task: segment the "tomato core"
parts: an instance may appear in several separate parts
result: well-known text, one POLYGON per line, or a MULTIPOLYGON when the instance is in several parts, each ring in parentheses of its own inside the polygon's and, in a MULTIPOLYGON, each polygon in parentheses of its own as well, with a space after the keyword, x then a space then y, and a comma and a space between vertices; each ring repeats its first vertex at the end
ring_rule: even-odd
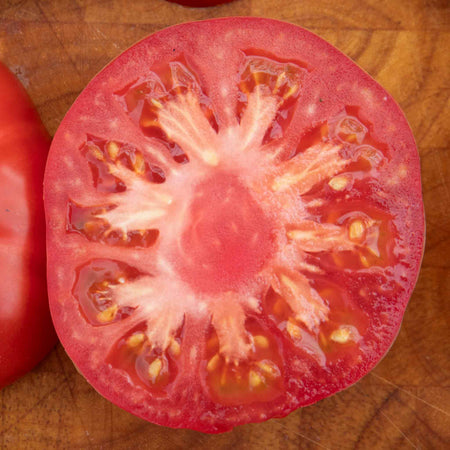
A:
POLYGON ((236 174, 225 172, 218 172, 198 184, 195 189, 186 220, 186 228, 182 234, 180 246, 176 261, 182 278, 198 291, 211 293, 232 290, 238 290, 241 285, 252 279, 262 268, 265 262, 269 259, 274 247, 274 237, 273 225, 256 201, 249 190, 236 174))

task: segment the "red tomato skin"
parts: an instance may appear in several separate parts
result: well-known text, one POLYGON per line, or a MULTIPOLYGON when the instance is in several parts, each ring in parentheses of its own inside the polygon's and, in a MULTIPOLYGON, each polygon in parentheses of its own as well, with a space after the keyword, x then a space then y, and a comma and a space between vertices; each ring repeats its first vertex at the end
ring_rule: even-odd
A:
POLYGON ((11 383, 34 367, 50 350, 55 344, 57 340, 49 312, 46 286, 45 226, 43 204, 43 190, 42 183, 46 158, 50 142, 50 138, 23 87, 5 65, 0 64, 0 269, 4 282, 0 303, 0 388, 11 383))
POLYGON ((218 5, 232 2, 234 0, 166 0, 172 3, 176 3, 184 6, 197 7, 205 7, 214 6, 218 5))

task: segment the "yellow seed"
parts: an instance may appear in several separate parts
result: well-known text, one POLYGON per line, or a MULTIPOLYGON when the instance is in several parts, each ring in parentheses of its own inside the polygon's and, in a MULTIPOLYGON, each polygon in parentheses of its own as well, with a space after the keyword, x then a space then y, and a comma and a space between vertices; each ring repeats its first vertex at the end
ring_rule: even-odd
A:
POLYGON ((257 387, 263 384, 263 380, 260 374, 259 374, 251 369, 249 372, 249 384, 252 389, 257 387))
POLYGON ((142 119, 141 118, 140 125, 143 127, 160 127, 160 124, 157 120, 146 118, 142 119))
POLYGON ((135 160, 133 164, 134 169, 136 173, 142 175, 144 172, 145 174, 145 159, 144 159, 142 154, 138 153, 136 153, 135 156, 135 160))
POLYGON ((104 323, 112 321, 115 317, 117 313, 118 309, 118 305, 113 305, 108 308, 97 314, 97 318, 100 322, 104 323))
POLYGON ((118 283, 123 284, 125 283, 125 279, 124 277, 120 277, 117 279, 118 283))
POLYGON ((292 319, 289 319, 286 325, 286 329, 291 338, 295 339, 299 339, 301 336, 301 328, 297 325, 290 320, 292 319))
POLYGON ((169 348, 169 352, 170 352, 172 356, 179 356, 181 352, 181 350, 179 342, 175 339, 173 339, 170 344, 169 348))
POLYGON ((115 161, 118 155, 119 151, 119 147, 117 143, 113 141, 109 141, 107 145, 107 151, 110 157, 113 161, 115 161))
POLYGON ((160 374, 162 369, 162 362, 160 358, 156 358, 156 359, 152 361, 148 368, 148 374, 152 382, 155 383, 157 378, 160 374))
POLYGON ((337 191, 341 191, 345 189, 348 184, 348 178, 345 176, 336 176, 331 179, 328 184, 333 190, 337 191))
POLYGON ((367 256, 361 255, 360 254, 360 259, 362 263, 365 267, 370 267, 371 265, 369 261, 366 257, 367 256))
POLYGON ((135 333, 127 339, 127 345, 134 348, 137 347, 143 343, 145 339, 145 337, 144 333, 135 333))
POLYGON ((370 253, 378 258, 380 257, 380 252, 377 246, 367 246, 366 248, 370 253))
POLYGON ((257 364, 257 366, 262 370, 263 374, 271 378, 276 378, 280 376, 280 372, 278 368, 273 362, 262 361, 257 364))
POLYGON ((290 88, 284 96, 283 95, 284 100, 286 100, 290 97, 295 94, 295 93, 298 89, 298 85, 294 85, 290 87, 290 88))
POLYGON ((340 327, 340 328, 333 331, 330 336, 331 340, 338 343, 342 344, 348 342, 351 336, 351 332, 349 328, 345 327, 340 327))
POLYGON ((91 154, 97 159, 101 161, 104 161, 104 156, 102 152, 96 147, 89 147, 91 154))
POLYGON ((364 233, 365 229, 363 222, 360 220, 355 220, 350 224, 349 231, 349 235, 350 239, 361 239, 364 233))
POLYGON ((157 100, 153 98, 152 97, 151 102, 156 108, 161 109, 163 107, 162 103, 157 100))
POLYGON ((255 345, 256 346, 263 349, 267 349, 269 346, 269 341, 266 336, 261 335, 257 335, 253 337, 253 338, 255 345))
POLYGON ((207 365, 207 371, 211 373, 212 371, 216 370, 218 366, 220 361, 220 357, 218 353, 216 353, 209 361, 207 365))
POLYGON ((280 73, 277 78, 276 83, 274 88, 273 93, 276 94, 281 86, 286 76, 286 74, 284 71, 280 73))

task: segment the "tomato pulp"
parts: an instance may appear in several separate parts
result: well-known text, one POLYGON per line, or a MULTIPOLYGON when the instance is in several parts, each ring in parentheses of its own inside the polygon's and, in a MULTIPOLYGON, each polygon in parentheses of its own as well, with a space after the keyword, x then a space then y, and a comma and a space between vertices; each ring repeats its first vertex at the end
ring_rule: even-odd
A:
POLYGON ((45 192, 48 238, 49 280, 51 308, 57 331, 68 353, 85 377, 100 393, 124 409, 155 423, 210 432, 226 431, 236 425, 281 416, 348 387, 375 366, 393 342, 418 274, 423 248, 424 222, 418 153, 407 121, 391 97, 373 80, 345 56, 318 37, 294 25, 258 18, 228 18, 180 25, 155 33, 125 52, 93 79, 71 108, 55 136, 46 169, 45 192))
POLYGON ((0 303, 0 388, 10 383, 30 370, 47 354, 56 342, 56 336, 52 323, 48 306, 46 282, 45 230, 44 209, 42 197, 44 170, 50 139, 21 84, 4 65, 0 64, 0 269, 4 281, 0 303))

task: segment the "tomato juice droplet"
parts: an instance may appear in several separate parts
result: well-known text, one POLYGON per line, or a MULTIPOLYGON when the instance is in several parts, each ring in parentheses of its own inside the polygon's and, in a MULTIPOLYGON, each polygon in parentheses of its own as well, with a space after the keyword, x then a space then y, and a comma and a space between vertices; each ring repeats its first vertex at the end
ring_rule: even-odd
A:
POLYGON ((269 259, 274 249, 274 224, 257 203, 248 187, 243 184, 236 174, 218 171, 210 177, 204 180, 195 187, 191 204, 187 211, 186 226, 182 233, 179 251, 175 257, 175 262, 184 280, 196 290, 203 292, 222 292, 233 289, 238 290, 241 284, 253 279, 269 259))

